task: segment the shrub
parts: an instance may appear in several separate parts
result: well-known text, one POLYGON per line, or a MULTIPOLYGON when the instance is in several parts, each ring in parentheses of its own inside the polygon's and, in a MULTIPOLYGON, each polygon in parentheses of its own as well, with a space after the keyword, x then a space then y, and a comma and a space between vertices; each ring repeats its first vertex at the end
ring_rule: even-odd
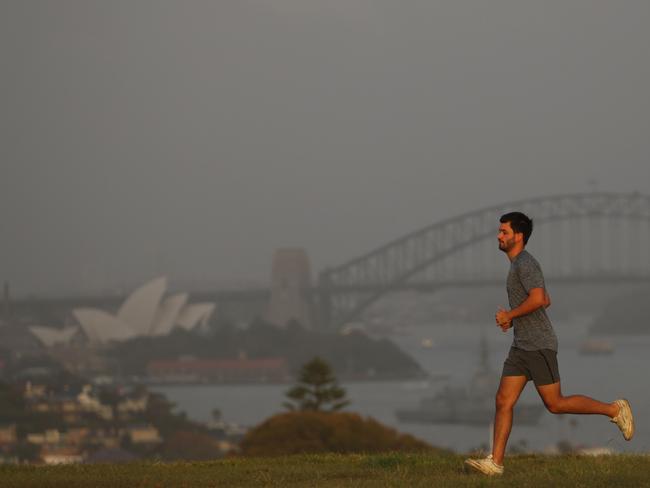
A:
POLYGON ((177 431, 164 441, 161 447, 160 452, 163 458, 167 460, 208 460, 218 458, 222 456, 222 454, 218 447, 217 441, 208 435, 200 432, 182 431, 177 431))
POLYGON ((433 449, 430 445, 410 435, 401 433, 382 424, 370 417, 364 418, 354 413, 340 412, 297 411, 278 414, 268 419, 258 426, 250 430, 242 441, 241 450, 243 455, 254 456, 264 456, 306 453, 335 452, 339 453, 401 451, 421 451, 433 449))

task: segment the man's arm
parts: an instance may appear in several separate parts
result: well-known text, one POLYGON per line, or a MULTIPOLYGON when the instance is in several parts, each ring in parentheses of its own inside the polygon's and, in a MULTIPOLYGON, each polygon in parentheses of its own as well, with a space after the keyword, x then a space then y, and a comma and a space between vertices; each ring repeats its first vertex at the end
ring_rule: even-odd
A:
POLYGON ((550 298, 544 288, 531 288, 527 298, 517 307, 509 311, 501 310, 497 312, 497 323, 502 326, 509 325, 513 319, 529 314, 540 308, 550 306, 550 298))

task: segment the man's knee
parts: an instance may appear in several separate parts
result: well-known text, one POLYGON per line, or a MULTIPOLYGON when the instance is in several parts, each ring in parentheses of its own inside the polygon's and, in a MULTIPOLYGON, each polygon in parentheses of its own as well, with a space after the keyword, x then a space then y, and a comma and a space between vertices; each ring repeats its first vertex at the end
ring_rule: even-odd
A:
POLYGON ((559 414, 564 413, 564 408, 563 410, 562 405, 561 398, 556 398, 552 399, 544 400, 544 403, 546 407, 549 412, 555 414, 559 414))
POLYGON ((495 399, 496 409, 499 410, 508 410, 513 408, 515 403, 516 399, 504 394, 498 391, 495 399))

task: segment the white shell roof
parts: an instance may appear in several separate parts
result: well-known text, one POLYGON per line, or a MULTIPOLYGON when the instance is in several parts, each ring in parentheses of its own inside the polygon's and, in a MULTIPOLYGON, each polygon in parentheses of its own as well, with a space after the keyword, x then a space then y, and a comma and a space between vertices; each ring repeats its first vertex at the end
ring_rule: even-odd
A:
POLYGON ((191 330, 199 324, 207 321, 215 308, 215 303, 198 303, 194 304, 186 305, 182 310, 177 320, 177 324, 181 327, 187 330, 191 330))
MULTIPOLYGON (((179 293, 162 300, 167 287, 167 277, 159 277, 143 285, 131 293, 119 309, 116 316, 99 309, 89 308, 78 308, 73 310, 73 314, 91 343, 103 343, 114 340, 125 340, 138 336, 159 336, 166 335, 175 327, 181 327, 187 330, 191 330, 199 324, 207 322, 216 307, 214 303, 207 303, 188 304, 188 293, 179 293)), ((50 341, 54 340, 51 329, 45 327, 46 331, 34 332, 40 340, 50 341)))
POLYGON ((91 342, 103 343, 113 340, 124 340, 129 339, 138 335, 131 327, 118 318, 101 310, 89 308, 79 308, 73 310, 73 314, 79 322, 83 330, 86 334, 91 342))
POLYGON ((176 323, 182 308, 186 305, 188 298, 188 293, 180 293, 166 298, 158 309, 149 335, 159 336, 168 334, 172 329, 176 323))
POLYGON ((117 318, 122 322, 128 325, 140 335, 148 335, 150 331, 156 315, 162 297, 166 290, 167 285, 167 281, 166 277, 159 277, 143 285, 137 289, 127 298, 118 311, 117 318))
POLYGON ((52 328, 54 327, 36 326, 31 326, 29 329, 45 347, 50 347, 56 344, 68 344, 78 330, 78 327, 66 327, 62 329, 52 328))

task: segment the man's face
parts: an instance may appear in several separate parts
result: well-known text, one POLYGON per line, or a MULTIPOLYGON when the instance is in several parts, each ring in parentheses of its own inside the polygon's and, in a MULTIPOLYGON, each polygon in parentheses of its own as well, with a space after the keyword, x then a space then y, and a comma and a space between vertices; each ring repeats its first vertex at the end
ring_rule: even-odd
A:
POLYGON ((499 249, 506 253, 508 253, 516 244, 519 240, 523 239, 523 234, 514 232, 509 222, 505 222, 500 224, 498 234, 498 241, 499 249))

